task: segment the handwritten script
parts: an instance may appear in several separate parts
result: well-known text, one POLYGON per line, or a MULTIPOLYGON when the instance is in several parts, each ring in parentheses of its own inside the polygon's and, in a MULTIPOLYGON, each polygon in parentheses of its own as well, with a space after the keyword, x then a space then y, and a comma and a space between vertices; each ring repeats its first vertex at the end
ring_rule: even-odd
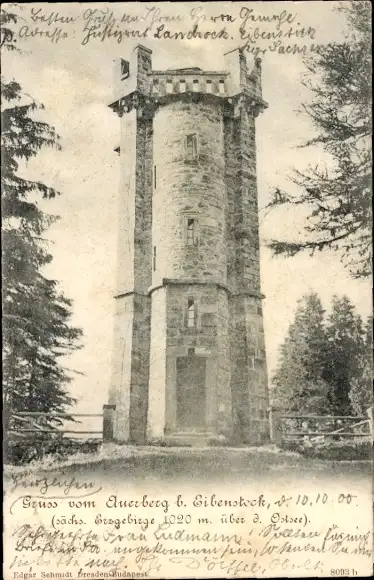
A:
POLYGON ((353 516, 359 507, 359 496, 343 491, 288 494, 256 493, 177 493, 157 494, 128 491, 106 491, 94 481, 82 481, 60 475, 49 478, 35 478, 17 475, 12 478, 8 492, 12 515, 12 531, 7 533, 10 547, 7 565, 11 578, 43 578, 51 570, 64 572, 72 577, 100 577, 100 571, 110 571, 112 577, 163 577, 162 573, 190 576, 201 575, 238 577, 242 576, 297 575, 329 575, 332 564, 340 569, 346 565, 352 576, 371 564, 371 527, 358 526, 353 516), (328 509, 335 517, 321 519, 328 509))
POLYGON ((125 12, 119 6, 108 5, 103 7, 88 7, 84 4, 73 7, 60 5, 57 10, 47 6, 40 7, 26 6, 22 13, 22 18, 14 29, 2 31, 1 43, 15 43, 31 41, 35 39, 54 44, 75 43, 85 47, 98 43, 122 43, 126 41, 154 40, 175 41, 208 41, 235 42, 237 46, 241 46, 245 52, 258 56, 273 53, 284 55, 291 54, 305 54, 318 48, 318 31, 307 23, 301 22, 296 9, 290 4, 270 12, 257 5, 255 9, 237 2, 224 6, 225 10, 221 11, 219 2, 209 7, 197 4, 190 7, 167 3, 151 5, 140 3, 129 3, 125 12))

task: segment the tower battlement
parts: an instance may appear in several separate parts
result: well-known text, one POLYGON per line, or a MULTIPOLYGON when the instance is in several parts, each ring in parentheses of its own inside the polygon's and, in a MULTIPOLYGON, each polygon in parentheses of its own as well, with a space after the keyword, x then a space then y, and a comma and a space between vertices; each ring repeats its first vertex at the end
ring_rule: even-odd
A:
POLYGON ((255 131, 255 118, 266 106, 261 90, 261 64, 258 59, 250 71, 240 49, 225 54, 225 71, 203 71, 198 67, 152 71, 152 51, 137 45, 128 61, 120 60, 116 65, 116 98, 110 106, 119 115, 121 127, 120 162, 121 169, 116 307, 113 370, 109 402, 117 407, 116 439, 136 442, 199 434, 207 440, 226 440, 232 444, 260 442, 268 437, 268 394, 260 283, 255 131))
POLYGON ((248 70, 247 60, 239 48, 224 54, 226 70, 222 71, 205 71, 198 67, 194 67, 178 69, 168 69, 164 71, 152 70, 152 51, 139 44, 134 50, 130 60, 119 59, 116 63, 115 70, 115 98, 110 106, 114 111, 121 115, 129 110, 135 97, 138 100, 147 96, 146 103, 160 106, 179 97, 186 99, 187 96, 197 96, 201 99, 205 97, 217 97, 231 104, 240 95, 247 97, 248 102, 258 113, 267 107, 267 103, 262 99, 261 76, 261 59, 255 59, 252 69, 248 70))

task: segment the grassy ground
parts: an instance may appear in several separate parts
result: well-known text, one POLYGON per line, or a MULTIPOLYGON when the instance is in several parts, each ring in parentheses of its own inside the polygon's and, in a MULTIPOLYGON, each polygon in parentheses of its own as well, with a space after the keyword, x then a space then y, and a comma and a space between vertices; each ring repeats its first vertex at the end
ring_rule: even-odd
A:
POLYGON ((15 472, 20 473, 24 470, 35 472, 53 471, 83 477, 95 477, 108 482, 119 477, 133 481, 187 481, 248 481, 248 479, 265 480, 276 479, 277 482, 286 482, 295 477, 304 479, 319 481, 324 479, 366 481, 371 478, 372 468, 370 461, 329 461, 306 458, 296 453, 283 451, 271 445, 251 448, 175 448, 141 447, 106 445, 96 454, 86 455, 80 454, 58 463, 50 459, 31 464, 25 468, 8 466, 5 471, 5 476, 15 472))

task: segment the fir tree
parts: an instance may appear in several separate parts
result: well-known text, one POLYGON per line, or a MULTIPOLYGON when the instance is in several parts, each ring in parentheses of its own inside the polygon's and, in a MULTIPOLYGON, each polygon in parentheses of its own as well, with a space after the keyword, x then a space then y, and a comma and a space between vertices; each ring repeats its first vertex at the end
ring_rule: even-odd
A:
MULTIPOLYGON (((353 277, 369 277, 371 272, 371 140, 372 127, 371 106, 371 3, 362 1, 341 2, 340 10, 346 13, 350 35, 344 42, 320 46, 305 62, 307 72, 302 83, 311 90, 312 102, 303 106, 303 112, 312 120, 316 136, 303 145, 309 149, 318 146, 326 152, 326 161, 330 163, 331 169, 317 163, 306 169, 295 169, 289 179, 297 186, 298 194, 294 196, 277 188, 267 208, 273 208, 290 205, 306 207, 309 213, 304 239, 300 241, 271 240, 269 246, 275 255, 283 254, 291 257, 304 250, 312 254, 317 250, 332 249, 337 251, 353 277)), ((320 149, 316 149, 316 158, 321 159, 320 149)))
POLYGON ((300 299, 295 315, 294 322, 290 325, 286 339, 280 350, 280 361, 273 379, 275 403, 283 408, 288 412, 326 414, 329 409, 330 387, 323 377, 325 365, 326 334, 324 326, 324 311, 320 300, 317 294, 313 292, 300 299))
POLYGON ((356 314, 354 306, 347 296, 333 296, 332 310, 327 322, 327 331, 328 346, 326 350, 326 363, 324 377, 332 388, 331 395, 332 407, 336 415, 346 415, 353 414, 349 395, 352 381, 356 379, 360 373, 359 367, 364 348, 363 325, 361 317, 356 314))
POLYGON ((354 413, 361 416, 366 414, 368 409, 372 407, 373 403, 373 343, 372 339, 373 319, 369 317, 364 330, 363 349, 358 357, 357 374, 351 379, 350 384, 349 397, 352 409, 354 413))
POLYGON ((372 325, 370 319, 364 330, 362 318, 356 313, 355 308, 347 296, 333 296, 331 313, 325 322, 323 307, 316 293, 309 293, 299 302, 294 320, 290 326, 284 342, 280 350, 280 360, 273 380, 275 404, 279 405, 287 411, 302 414, 331 414, 338 415, 365 414, 372 401, 372 325))
MULTIPOLYGON (((75 401, 67 392, 67 385, 71 379, 71 373, 60 363, 60 357, 78 348, 81 331, 69 325, 71 314, 71 302, 59 291, 57 282, 44 277, 43 269, 51 260, 44 234, 54 218, 43 213, 38 205, 38 197, 53 198, 57 193, 54 189, 39 181, 28 180, 21 176, 19 170, 21 162, 34 158, 43 147, 59 147, 58 138, 53 128, 35 118, 35 112, 43 107, 24 95, 18 82, 1 78, 2 120, 1 153, 2 157, 1 192, 3 223, 2 239, 3 277, 3 381, 5 428, 10 427, 9 421, 12 413, 23 411, 60 412, 65 410, 75 401)), ((10 27, 17 17, 2 10, 1 15, 3 49, 14 50, 10 27)))

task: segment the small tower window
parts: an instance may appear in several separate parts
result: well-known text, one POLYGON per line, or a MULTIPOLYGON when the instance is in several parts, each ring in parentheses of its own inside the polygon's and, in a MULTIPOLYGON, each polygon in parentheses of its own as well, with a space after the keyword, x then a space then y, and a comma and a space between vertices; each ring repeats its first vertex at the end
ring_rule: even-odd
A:
POLYGON ((219 93, 221 94, 225 93, 225 82, 224 80, 220 80, 219 83, 219 93))
POLYGON ((156 246, 153 246, 153 271, 156 271, 156 246))
POLYGON ((191 161, 197 159, 197 135, 195 134, 191 134, 186 136, 186 154, 187 160, 191 161))
POLYGON ((159 83, 158 79, 155 79, 153 83, 153 87, 152 89, 154 94, 158 94, 159 92, 159 83))
POLYGON ((187 319, 187 326, 188 328, 192 328, 196 327, 196 305, 194 300, 189 298, 188 302, 187 319))
POLYGON ((121 76, 121 81, 126 80, 129 76, 129 62, 123 59, 122 58, 120 62, 121 76))
POLYGON ((187 218, 186 224, 187 230, 187 245, 189 246, 193 246, 197 245, 198 239, 198 224, 196 219, 194 218, 187 218))
POLYGON ((206 79, 206 92, 208 93, 212 93, 212 81, 208 79, 207 81, 206 79))
POLYGON ((182 79, 181 81, 180 79, 179 85, 179 89, 181 93, 184 93, 186 90, 186 81, 182 79))
POLYGON ((169 94, 173 92, 173 83, 171 79, 168 79, 166 85, 166 92, 169 94))
POLYGON ((156 165, 154 165, 153 172, 154 185, 154 189, 158 188, 157 187, 157 174, 156 165))
POLYGON ((200 80, 196 79, 194 80, 193 81, 193 92, 198 92, 199 90, 199 81, 200 80))

